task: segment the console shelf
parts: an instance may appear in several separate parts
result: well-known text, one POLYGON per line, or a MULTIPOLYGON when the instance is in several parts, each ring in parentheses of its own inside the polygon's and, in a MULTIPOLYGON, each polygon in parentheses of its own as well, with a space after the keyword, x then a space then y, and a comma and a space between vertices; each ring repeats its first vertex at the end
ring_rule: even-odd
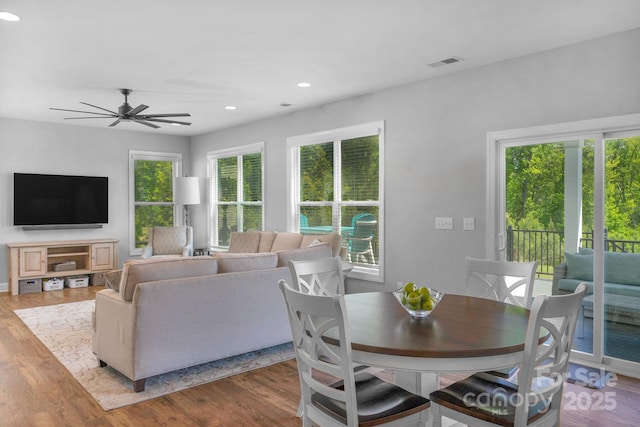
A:
POLYGON ((19 280, 82 275, 90 275, 92 284, 97 281, 99 273, 115 269, 118 265, 118 239, 99 239, 94 240, 48 242, 28 243, 9 243, 9 285, 12 295, 19 295, 19 280), (75 262, 75 268, 70 270, 56 271, 54 266, 64 262, 75 262))

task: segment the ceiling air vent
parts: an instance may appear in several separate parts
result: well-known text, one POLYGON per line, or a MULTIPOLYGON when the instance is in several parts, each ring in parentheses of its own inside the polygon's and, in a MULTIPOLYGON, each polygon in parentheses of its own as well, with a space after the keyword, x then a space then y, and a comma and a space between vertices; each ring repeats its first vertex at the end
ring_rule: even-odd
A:
POLYGON ((432 63, 431 63, 427 65, 433 68, 437 68, 446 65, 448 65, 456 63, 462 61, 462 59, 454 56, 449 58, 432 63))

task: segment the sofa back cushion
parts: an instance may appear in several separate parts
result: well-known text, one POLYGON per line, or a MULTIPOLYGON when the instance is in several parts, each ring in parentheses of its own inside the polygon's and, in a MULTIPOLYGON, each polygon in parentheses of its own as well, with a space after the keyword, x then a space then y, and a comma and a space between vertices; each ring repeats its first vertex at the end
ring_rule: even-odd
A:
POLYGON ((261 236, 261 232, 232 232, 230 236, 229 252, 236 253, 257 253, 261 236))
POLYGON ((296 261, 301 260, 308 260, 324 258, 328 258, 332 256, 331 246, 325 242, 304 248, 300 248, 277 252, 277 267, 287 267, 290 260, 296 261))
POLYGON ((616 252, 607 252, 604 253, 605 265, 605 282, 614 283, 633 285, 640 286, 640 254, 616 252))
POLYGON ((264 231, 259 233, 261 234, 258 252, 270 252, 274 241, 277 234, 275 231, 264 231))
POLYGON ((586 255, 565 253, 565 259, 567 266, 567 273, 566 278, 571 279, 575 279, 589 281, 593 281, 593 255, 591 254, 586 255))
POLYGON ((275 253, 219 253, 215 255, 218 265, 218 272, 222 273, 239 272, 270 269, 277 267, 278 258, 275 253))
POLYGON ((136 287, 138 283, 142 283, 161 280, 211 275, 218 273, 218 265, 215 258, 207 256, 197 257, 171 258, 163 258, 139 260, 128 261, 124 263, 119 291, 122 299, 126 301, 131 301, 136 287))
POLYGON ((271 248, 271 252, 277 252, 279 251, 300 248, 303 236, 299 233, 283 232, 278 232, 276 235, 271 248))

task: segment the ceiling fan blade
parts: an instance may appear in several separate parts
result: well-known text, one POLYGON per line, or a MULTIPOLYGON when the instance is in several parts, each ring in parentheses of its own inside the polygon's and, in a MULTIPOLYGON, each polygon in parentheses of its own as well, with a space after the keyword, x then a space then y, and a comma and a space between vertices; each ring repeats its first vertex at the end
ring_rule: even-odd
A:
POLYGON ((142 124, 153 128, 156 129, 161 127, 154 124, 150 123, 149 122, 136 119, 132 120, 136 123, 142 124))
POLYGON ((140 105, 131 110, 127 113, 127 115, 132 116, 134 116, 150 107, 141 103, 140 105))
POLYGON ((66 117, 62 118, 65 120, 74 119, 87 119, 106 118, 110 119, 116 116, 110 116, 104 115, 106 116, 90 117, 66 117))
POLYGON ((118 119, 117 120, 110 124, 109 126, 112 127, 118 125, 121 121, 122 120, 118 119))
POLYGON ((174 124, 187 125, 187 126, 192 124, 188 122, 187 122, 172 120, 168 120, 152 118, 145 118, 146 121, 151 122, 158 122, 174 124))
POLYGON ((51 108, 53 107, 49 108, 52 110, 63 111, 81 113, 98 115, 103 116, 112 117, 117 116, 117 113, 108 114, 104 113, 86 111, 78 110, 65 109, 57 108, 51 108))
POLYGON ((168 113, 170 114, 150 114, 144 115, 145 118, 149 118, 166 117, 188 117, 192 116, 188 113, 178 113, 172 114, 168 113))
POLYGON ((95 108, 105 111, 109 112, 109 113, 118 115, 118 113, 101 107, 97 106, 84 102, 79 102, 82 104, 95 108))

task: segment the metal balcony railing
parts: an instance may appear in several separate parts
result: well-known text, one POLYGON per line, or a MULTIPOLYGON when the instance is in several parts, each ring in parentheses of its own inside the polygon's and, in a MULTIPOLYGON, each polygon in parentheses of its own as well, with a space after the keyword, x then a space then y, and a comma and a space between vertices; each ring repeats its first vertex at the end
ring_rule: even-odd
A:
MULTIPOLYGON (((553 267, 564 261, 564 231, 540 230, 519 230, 509 226, 507 230, 506 247, 506 259, 510 261, 525 262, 538 261, 538 269, 535 277, 546 279, 553 277, 553 267)), ((609 239, 605 230, 605 251, 635 253, 640 252, 640 241, 609 239)), ((593 231, 583 232, 580 241, 582 247, 593 248, 593 231)))

